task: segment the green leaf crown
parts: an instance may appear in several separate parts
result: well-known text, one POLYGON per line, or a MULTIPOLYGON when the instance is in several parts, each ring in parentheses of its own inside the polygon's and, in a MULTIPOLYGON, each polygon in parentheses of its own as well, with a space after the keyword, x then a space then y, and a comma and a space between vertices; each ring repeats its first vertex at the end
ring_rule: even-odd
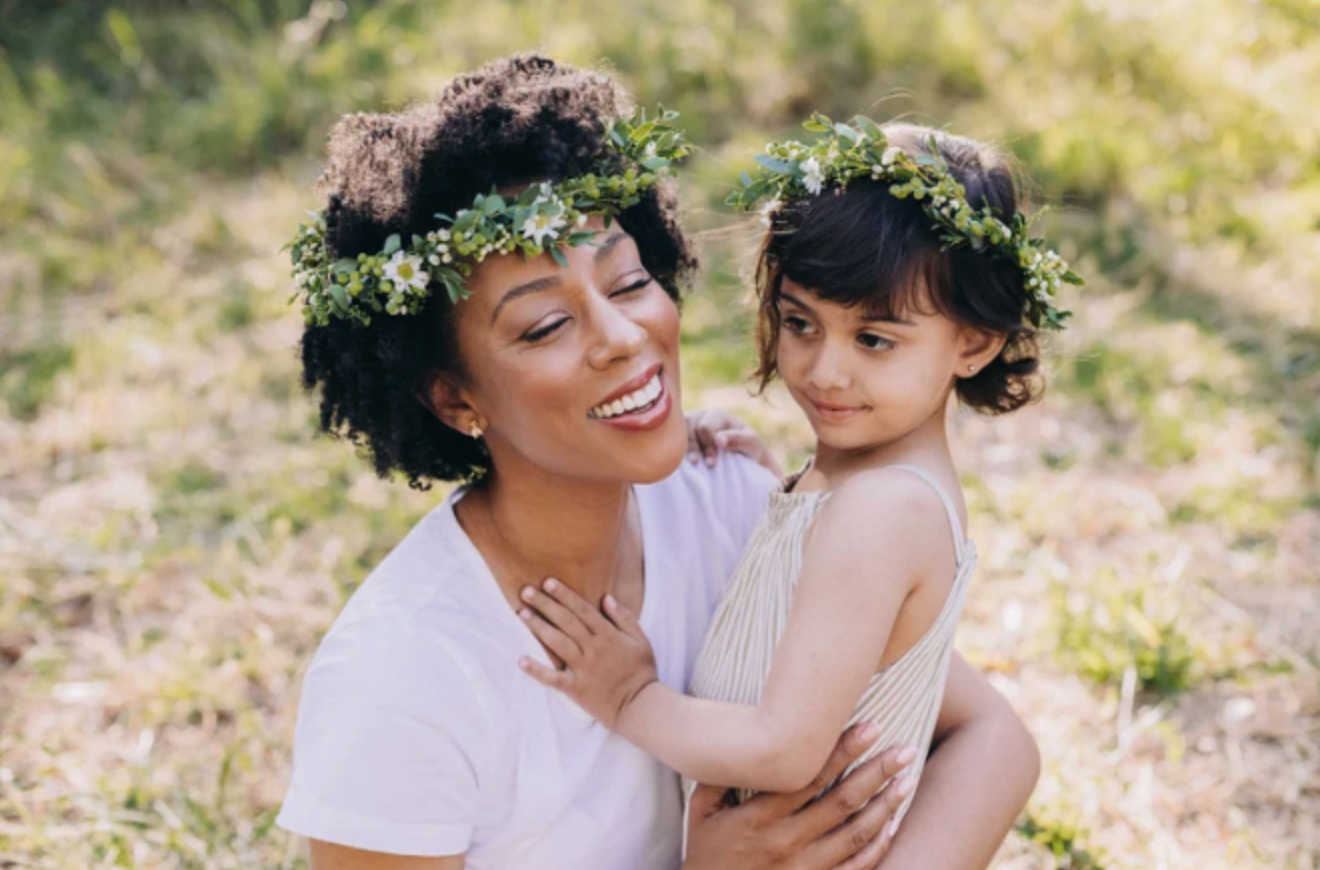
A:
POLYGON ((406 246, 398 233, 388 237, 381 252, 333 260, 327 245, 324 215, 309 211, 310 223, 300 224, 294 239, 280 249, 289 251, 297 289, 289 303, 301 299, 306 322, 324 326, 333 318, 354 320, 368 325, 375 314, 404 315, 417 313, 438 283, 455 302, 470 295, 464 283, 474 267, 488 256, 520 251, 530 258, 548 252, 560 266, 568 264, 561 247, 589 244, 598 233, 584 226, 589 216, 603 214, 607 228, 616 214, 640 202, 642 193, 656 186, 692 149, 675 125, 679 113, 662 109, 649 119, 644 109, 613 123, 606 133, 612 155, 602 158, 593 172, 557 182, 531 185, 514 199, 505 199, 494 190, 475 199, 471 207, 451 215, 436 213, 437 227, 423 236, 414 234, 406 246))
POLYGON ((1044 248, 1044 240, 1030 237, 1031 220, 1019 212, 1006 224, 991 206, 975 209, 967 201, 965 189, 951 174, 932 136, 929 152, 913 156, 890 144, 882 128, 870 119, 857 115, 850 124, 836 123, 816 113, 802 126, 823 135, 810 146, 794 140, 766 145, 765 153, 755 157, 760 168, 754 174, 742 173, 742 185, 727 198, 727 205, 751 211, 759 201, 769 198, 759 209, 766 224, 785 201, 818 194, 829 184, 844 189, 850 181, 862 178, 889 183, 889 192, 900 199, 915 198, 931 218, 944 250, 965 246, 1016 263, 1023 270, 1027 301, 1024 319, 1038 329, 1060 330, 1072 312, 1057 309, 1052 302, 1062 283, 1080 285, 1084 282, 1055 251, 1044 248))

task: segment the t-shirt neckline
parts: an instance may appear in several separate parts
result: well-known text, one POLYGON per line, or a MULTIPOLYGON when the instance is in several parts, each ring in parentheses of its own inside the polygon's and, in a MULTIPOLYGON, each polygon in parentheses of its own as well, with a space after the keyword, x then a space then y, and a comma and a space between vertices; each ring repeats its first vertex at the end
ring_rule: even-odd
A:
MULTIPOLYGON (((462 485, 451 492, 442 505, 442 518, 465 559, 471 563, 477 576, 478 586, 500 614, 501 618, 517 632, 525 653, 541 665, 554 666, 544 648, 526 623, 512 610, 488 564, 457 519, 455 505, 468 491, 468 487, 462 485)), ((649 515, 642 489, 634 486, 630 489, 637 503, 642 540, 643 574, 643 599, 638 621, 644 632, 650 637, 653 633, 651 624, 656 605, 651 602, 654 596, 653 579, 657 577, 651 554, 659 550, 653 545, 649 515)), ((544 686, 544 691, 549 692, 573 715, 581 721, 595 722, 594 718, 563 693, 544 686)))

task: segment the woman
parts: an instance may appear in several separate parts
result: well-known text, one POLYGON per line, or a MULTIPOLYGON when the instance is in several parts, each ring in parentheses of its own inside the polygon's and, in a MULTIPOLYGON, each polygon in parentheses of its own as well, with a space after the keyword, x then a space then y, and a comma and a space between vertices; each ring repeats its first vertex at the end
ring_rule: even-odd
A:
MULTIPOLYGON (((355 320, 323 315, 361 309, 357 276, 309 306, 303 353, 305 385, 322 390, 322 427, 351 437, 382 473, 402 473, 417 487, 434 480, 471 480, 418 524, 358 590, 326 637, 306 678, 295 740, 294 776, 279 823, 311 838, 314 869, 589 868, 633 870, 875 867, 888 850, 885 866, 984 867, 1029 795, 1037 769, 1034 744, 1002 700, 962 660, 955 661, 922 791, 898 840, 884 826, 905 792, 900 778, 858 810, 909 759, 889 752, 836 785, 822 801, 810 799, 866 748, 868 734, 846 734, 814 786, 794 795, 768 795, 731 809, 709 788, 694 803, 688 855, 679 859, 681 804, 676 776, 517 670, 519 655, 550 661, 518 616, 517 589, 553 575, 593 602, 610 594, 637 613, 654 645, 661 679, 683 689, 711 612, 775 481, 755 463, 730 455, 711 468, 682 462, 688 438, 680 406, 678 299, 695 266, 669 191, 659 183, 629 195, 615 222, 584 214, 578 227, 592 242, 531 256, 485 251, 503 242, 466 237, 484 257, 451 293, 408 296, 416 262, 396 254, 388 265, 389 308, 355 320)), ((379 261, 352 258, 399 246, 394 234, 428 247, 438 276, 461 240, 432 234, 477 195, 498 190, 497 212, 511 200, 534 212, 561 185, 625 170, 607 131, 627 106, 615 82, 535 56, 516 56, 455 80, 435 102, 400 115, 347 117, 332 133, 324 239, 353 275, 385 282, 379 261)), ((542 242, 568 215, 548 214, 516 242, 542 242)))

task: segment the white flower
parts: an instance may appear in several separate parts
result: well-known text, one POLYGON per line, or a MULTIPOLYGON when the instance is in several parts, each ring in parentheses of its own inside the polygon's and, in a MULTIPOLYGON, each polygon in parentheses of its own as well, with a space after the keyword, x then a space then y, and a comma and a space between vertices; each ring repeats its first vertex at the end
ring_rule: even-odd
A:
POLYGON ((778 210, 781 205, 781 201, 777 194, 774 198, 766 202, 759 210, 760 219, 764 226, 769 227, 771 226, 773 216, 778 210))
POLYGON ((420 257, 408 254, 402 250, 396 252, 390 260, 383 267, 384 276, 398 288, 408 287, 418 289, 424 289, 429 278, 428 274, 422 270, 423 261, 420 257))
POLYGON ((657 157, 657 148, 656 143, 653 141, 646 144, 643 155, 645 159, 651 159, 657 157))
POLYGON ((575 221, 575 225, 579 228, 584 227, 588 221, 588 215, 584 213, 579 213, 575 221))
POLYGON ((892 165, 900 152, 898 148, 891 146, 884 151, 881 158, 881 166, 888 167, 892 165))
POLYGON ((823 171, 817 159, 813 156, 800 165, 805 174, 802 181, 807 190, 814 195, 821 192, 825 178, 823 171))
POLYGON ((448 242, 451 238, 451 234, 449 230, 445 229, 440 229, 437 233, 438 240, 448 242))
POLYGON ((555 200, 553 189, 550 184, 546 182, 542 182, 539 186, 539 193, 532 205, 536 205, 545 202, 550 202, 555 200))
POLYGON ((522 234, 525 239, 530 239, 539 246, 544 247, 544 238, 556 235, 558 231, 566 225, 566 221, 560 215, 551 215, 542 213, 533 216, 524 222, 522 229, 522 234))
POLYGON ((428 257, 426 261, 432 265, 440 265, 440 259, 437 254, 432 253, 428 257))

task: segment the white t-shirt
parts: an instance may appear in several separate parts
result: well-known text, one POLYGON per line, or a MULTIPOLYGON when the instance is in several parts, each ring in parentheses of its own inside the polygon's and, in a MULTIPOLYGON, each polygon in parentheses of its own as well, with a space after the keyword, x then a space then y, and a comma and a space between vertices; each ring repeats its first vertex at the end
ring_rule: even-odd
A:
MULTIPOLYGON (((283 828, 313 838, 379 852, 431 856, 466 853, 469 870, 674 870, 680 865, 681 804, 678 776, 592 719, 569 699, 533 681, 516 666, 521 653, 548 663, 544 650, 505 600, 484 561, 456 520, 453 509, 461 489, 421 520, 357 590, 323 641, 305 678, 296 729, 292 781, 277 823, 283 828)), ((660 680, 684 691, 711 615, 776 482, 768 472, 741 456, 723 454, 713 469, 687 463, 661 483, 636 487, 643 537, 645 589, 640 621, 655 650, 660 680)))

